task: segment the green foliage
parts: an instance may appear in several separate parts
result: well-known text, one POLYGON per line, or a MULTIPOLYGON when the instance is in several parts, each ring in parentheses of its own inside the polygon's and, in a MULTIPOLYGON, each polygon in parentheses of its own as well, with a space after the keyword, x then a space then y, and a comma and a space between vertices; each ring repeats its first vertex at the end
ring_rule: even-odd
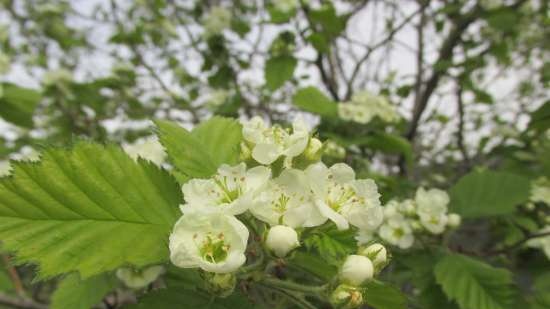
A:
POLYGON ((539 309, 550 308, 550 272, 547 272, 537 276, 533 285, 533 296, 532 309, 539 309))
POLYGON ((71 150, 49 149, 44 152, 40 163, 14 163, 14 176, 0 180, 0 236, 6 250, 15 251, 18 263, 36 263, 40 266, 39 277, 43 278, 74 271, 78 271, 83 279, 128 264, 140 266, 167 261, 168 256, 167 237, 179 215, 178 206, 182 199, 179 186, 167 172, 146 161, 133 162, 118 146, 105 146, 79 141, 71 150))
POLYGON ((293 57, 288 55, 282 55, 271 58, 266 62, 265 69, 265 77, 267 88, 271 90, 275 90, 282 86, 285 82, 291 79, 294 73, 295 68, 297 64, 297 60, 293 57))
POLYGON ((238 161, 240 150, 240 145, 242 138, 242 129, 240 124, 235 120, 219 117, 214 117, 209 120, 202 123, 190 132, 177 124, 173 122, 165 121, 156 121, 159 138, 165 149, 171 161, 177 170, 175 174, 181 182, 185 182, 189 177, 198 178, 205 178, 210 176, 215 173, 218 167, 222 164, 233 164, 238 161))
POLYGON ((174 304, 177 304, 177 308, 186 309, 208 308, 211 309, 231 309, 240 308, 244 309, 251 308, 249 309, 255 308, 247 299, 237 293, 234 294, 226 298, 216 298, 206 293, 198 291, 174 288, 170 289, 170 288, 149 293, 139 300, 138 304, 124 307, 124 309, 149 309, 153 308, 158 309, 175 309, 174 304))
POLYGON ((320 91, 315 87, 306 87, 297 91, 293 97, 293 103, 297 106, 303 110, 323 116, 329 118, 338 116, 337 108, 337 104, 333 101, 327 97, 320 91))
POLYGON ((340 231, 333 227, 332 229, 315 231, 310 235, 306 236, 303 241, 305 246, 310 250, 315 249, 318 254, 326 261, 334 264, 341 259, 357 250, 357 246, 353 237, 354 235, 351 230, 340 231))
POLYGON ((105 295, 115 288, 117 281, 111 274, 102 274, 83 280, 79 278, 78 274, 70 274, 61 281, 52 297, 51 309, 65 309, 69 308, 74 309, 88 309, 101 302, 101 301, 105 295))
POLYGON ((366 290, 364 294, 364 298, 367 304, 372 307, 376 309, 405 309, 407 301, 404 295, 400 291, 393 287, 385 283, 381 282, 377 280, 373 280, 368 282, 366 286, 366 290))
POLYGON ((33 122, 32 117, 35 109, 41 98, 41 96, 39 92, 33 89, 25 88, 9 83, 2 83, 0 86, 0 116, 9 122, 22 127, 33 127, 33 122))
POLYGON ((518 204, 524 202, 528 199, 530 187, 527 179, 521 176, 505 172, 498 172, 486 170, 476 170, 461 178, 450 190, 451 201, 450 208, 455 212, 467 218, 475 218, 489 216, 494 216, 512 213, 518 204))
POLYGON ((512 274, 508 270, 500 268, 496 268, 482 262, 466 256, 457 254, 444 256, 436 265, 434 271, 437 282, 441 285, 445 294, 451 299, 457 302, 462 309, 497 309, 512 308, 516 300, 516 292, 513 286, 512 274))
POLYGON ((531 119, 529 123, 529 128, 542 132, 550 128, 550 101, 548 101, 540 107, 531 114, 531 119))

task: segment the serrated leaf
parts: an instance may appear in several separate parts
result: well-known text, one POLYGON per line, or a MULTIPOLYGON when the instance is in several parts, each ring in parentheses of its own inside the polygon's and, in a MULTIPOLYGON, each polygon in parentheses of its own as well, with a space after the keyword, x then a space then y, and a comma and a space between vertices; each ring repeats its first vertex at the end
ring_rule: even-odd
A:
POLYGON ((35 109, 41 98, 40 92, 32 89, 20 87, 14 84, 8 83, 4 83, 0 85, 2 89, 2 93, 0 96, 0 116, 7 121, 19 126, 26 127, 33 127, 33 122, 32 117, 35 109))
POLYGON ((313 249, 326 261, 330 263, 334 263, 357 250, 357 245, 353 233, 349 230, 340 231, 335 228, 327 230, 319 230, 308 236, 303 240, 305 247, 310 250, 313 249))
POLYGON ((200 308, 217 309, 250 309, 255 308, 246 298, 239 294, 235 293, 228 297, 224 298, 216 298, 209 294, 199 291, 188 290, 176 288, 168 288, 170 289, 159 290, 148 294, 139 300, 137 304, 126 306, 123 309, 172 309, 176 308, 181 309, 196 309, 200 308))
POLYGON ((455 212, 466 218, 475 218, 487 216, 494 216, 512 213, 517 205, 528 200, 530 188, 528 179, 518 175, 506 172, 498 172, 486 170, 475 170, 460 179, 449 191, 451 199, 450 208, 455 212))
POLYGON ((366 284, 366 290, 364 294, 364 299, 366 303, 373 308, 378 309, 405 309, 407 301, 404 295, 397 289, 385 283, 381 282, 377 280, 373 280, 366 284))
POLYGON ((156 121, 159 139, 166 151, 171 161, 179 173, 176 173, 180 182, 184 182, 189 178, 205 178, 213 175, 221 164, 237 164, 240 151, 240 145, 242 138, 242 127, 236 120, 220 117, 214 117, 198 125, 194 130, 190 132, 176 123, 168 121, 156 121))
POLYGON ((65 309, 69 308, 74 309, 89 309, 101 302, 104 296, 114 289, 117 283, 116 279, 111 275, 107 274, 103 274, 89 278, 85 280, 81 280, 77 274, 71 274, 64 278, 58 285, 56 290, 52 296, 51 309, 65 309))
POLYGON ((436 280, 443 290, 447 297, 457 302, 462 309, 498 309, 511 308, 515 301, 516 294, 512 284, 512 275, 508 270, 500 268, 496 268, 477 260, 458 254, 453 254, 443 257, 436 265, 434 271, 436 280))
POLYGON ((326 96, 320 91, 314 87, 308 87, 298 90, 293 97, 293 103, 297 106, 303 110, 320 115, 324 117, 334 117, 334 118, 338 116, 337 108, 337 104, 326 96))
POLYGON ((315 255, 310 254, 299 251, 293 253, 290 260, 290 267, 294 266, 306 271, 310 273, 315 276, 324 280, 329 280, 337 274, 338 268, 332 265, 327 264, 326 261, 315 255))
POLYGON ((295 68, 297 64, 297 60, 293 57, 288 55, 283 55, 267 59, 265 67, 265 74, 266 86, 271 90, 275 90, 282 86, 287 80, 291 79, 294 73, 295 68))
POLYGON ((39 265, 39 277, 44 278, 74 271, 78 271, 83 279, 128 264, 139 266, 163 262, 168 259, 167 239, 173 225, 179 216, 178 206, 182 199, 179 186, 169 173, 144 160, 136 162, 126 155, 119 146, 105 146, 79 141, 72 150, 50 149, 45 151, 39 163, 22 162, 14 164, 14 176, 0 179, 0 237, 6 250, 15 252, 17 263, 35 263, 39 265))

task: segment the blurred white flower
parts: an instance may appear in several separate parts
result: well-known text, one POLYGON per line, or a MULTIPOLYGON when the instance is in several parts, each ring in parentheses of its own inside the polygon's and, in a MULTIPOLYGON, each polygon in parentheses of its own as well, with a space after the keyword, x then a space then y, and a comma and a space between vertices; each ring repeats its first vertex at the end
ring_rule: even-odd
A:
POLYGON ((279 177, 269 182, 267 186, 258 195, 254 202, 254 206, 250 208, 251 213, 257 218, 273 226, 275 225, 282 224, 292 227, 309 227, 321 225, 327 220, 319 211, 312 200, 312 198, 304 171, 293 169, 285 169, 279 177))
POLYGON ((379 226, 383 219, 383 213, 379 199, 380 195, 373 180, 369 179, 365 179, 355 180, 355 173, 352 168, 345 164, 341 163, 336 164, 328 168, 321 162, 308 166, 305 172, 314 195, 315 202, 321 213, 323 215, 336 224, 339 229, 347 229, 350 223, 360 229, 372 230, 379 226))
POLYGON ((219 34, 221 34, 223 30, 229 28, 231 24, 232 14, 227 8, 216 6, 211 8, 207 15, 203 20, 204 34, 206 38, 219 34))
POLYGON ((149 137, 141 138, 129 144, 123 144, 123 150, 133 159, 137 161, 138 157, 149 161, 157 165, 157 166, 161 166, 165 162, 167 155, 165 152, 163 147, 155 136, 151 136, 149 137))
POLYGON ((228 90, 220 89, 216 89, 210 93, 209 97, 207 101, 207 105, 212 108, 214 108, 218 107, 222 105, 226 102, 230 95, 230 93, 228 90))
MULTIPOLYGON (((539 248, 544 252, 548 259, 550 259, 550 236, 545 236, 543 237, 539 237, 531 239, 527 242, 527 246, 535 248, 539 248)), ((546 233, 550 232, 550 225, 548 225, 537 232, 540 233, 546 233)))
POLYGON ((126 286, 130 288, 137 289, 143 288, 147 286, 153 282, 161 275, 165 272, 164 266, 156 265, 154 266, 150 266, 143 269, 138 269, 130 268, 126 267, 120 268, 116 271, 116 275, 118 279, 122 281, 126 286))
POLYGON ((447 205, 450 199, 447 193, 443 190, 435 189, 426 190, 423 188, 419 188, 416 193, 415 197, 415 201, 417 205, 417 213, 420 219, 421 224, 430 232, 435 234, 439 234, 443 232, 447 223, 447 205))
POLYGON ((542 202, 548 205, 550 205, 550 180, 549 180, 545 177, 539 177, 539 178, 531 183, 531 187, 530 200, 533 202, 542 202))
POLYGON ((359 255, 349 255, 342 266, 340 272, 340 278, 342 282, 346 283, 351 285, 358 286, 368 280, 373 278, 374 272, 374 268, 372 263, 370 259, 365 256, 359 255))
POLYGON ((234 166, 230 166, 225 164, 219 167, 216 175, 209 179, 193 179, 189 181, 182 186, 182 190, 184 194, 185 204, 180 207, 183 213, 196 212, 221 212, 226 214, 235 215, 240 214, 251 208, 257 193, 266 185, 271 176, 271 172, 269 168, 262 166, 258 166, 247 170, 244 162, 234 166))
POLYGON ((288 254, 292 250, 300 246, 297 233, 293 228, 287 226, 281 225, 277 225, 270 228, 267 235, 266 240, 266 246, 275 253, 275 255, 282 258, 288 254))
POLYGON ((184 215, 177 221, 169 238, 170 259, 174 265, 183 268, 200 268, 208 272, 221 273, 227 273, 234 272, 245 263, 246 258, 244 253, 247 245, 249 233, 245 225, 233 216, 216 213, 190 213, 184 215))
POLYGON ((288 160, 303 153, 308 145, 310 137, 309 130, 307 126, 300 117, 293 122, 292 130, 288 130, 276 125, 270 127, 259 117, 255 117, 243 123, 243 137, 251 145, 252 151, 252 157, 261 164, 268 165, 277 160, 281 156, 285 156, 288 160))
POLYGON ((386 122, 394 122, 400 119, 400 117, 396 110, 395 106, 392 105, 385 96, 379 95, 375 95, 367 91, 361 91, 352 96, 351 101, 338 104, 338 112, 341 119, 348 121, 352 121, 363 124, 369 123, 375 116, 386 122))
POLYGON ((400 213, 396 213, 396 214, 386 220, 381 226, 378 232, 379 236, 384 240, 393 245, 400 247, 401 249, 405 249, 409 248, 413 245, 414 239, 413 231, 409 223, 400 213))
POLYGON ((42 82, 45 86, 49 86, 67 83, 72 81, 73 77, 72 72, 69 71, 65 69, 55 69, 57 70, 52 70, 45 73, 42 78, 42 82))
POLYGON ((297 8, 298 4, 298 0, 274 0, 273 3, 275 9, 281 12, 287 13, 297 8))
POLYGON ((447 223, 449 227, 454 228, 460 226, 462 220, 460 215, 453 213, 452 213, 448 215, 448 221, 447 223))

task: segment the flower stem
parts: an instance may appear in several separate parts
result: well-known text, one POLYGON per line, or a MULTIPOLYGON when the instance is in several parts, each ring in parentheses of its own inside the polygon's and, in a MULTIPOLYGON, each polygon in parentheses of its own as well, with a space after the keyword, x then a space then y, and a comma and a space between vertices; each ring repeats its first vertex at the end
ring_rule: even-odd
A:
POLYGON ((293 282, 282 280, 274 278, 264 278, 262 281, 264 284, 272 287, 281 288, 287 290, 304 293, 305 294, 320 297, 323 292, 325 292, 326 288, 325 286, 313 286, 305 285, 293 282))

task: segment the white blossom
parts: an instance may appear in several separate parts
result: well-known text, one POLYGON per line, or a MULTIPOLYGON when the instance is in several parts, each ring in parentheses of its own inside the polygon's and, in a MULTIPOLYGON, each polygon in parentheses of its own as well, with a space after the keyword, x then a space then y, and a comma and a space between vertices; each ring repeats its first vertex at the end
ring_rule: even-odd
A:
POLYGON ((281 12, 287 13, 291 11, 296 9, 298 5, 298 0, 274 0, 273 3, 275 9, 281 12))
POLYGON ((275 255, 279 257, 283 257, 287 255, 290 251, 296 248, 300 245, 298 238, 297 232, 292 228, 287 226, 281 225, 277 225, 270 228, 266 238, 266 246, 275 253, 275 255))
POLYGON ((309 129, 301 118, 297 118, 294 122, 291 130, 283 128, 277 125, 270 127, 259 117, 253 117, 252 119, 243 123, 243 138, 251 145, 252 153, 252 157, 261 164, 268 165, 276 161, 279 157, 284 156, 288 159, 295 157, 303 153, 308 145, 310 137, 309 129))
POLYGON ((135 269, 126 267, 120 268, 116 271, 116 275, 118 279, 122 281, 126 286, 130 288, 137 289, 143 288, 147 286, 153 282, 161 275, 165 272, 164 267, 160 265, 156 265, 140 269, 135 269))
POLYGON ((250 208, 251 213, 257 218, 272 225, 272 226, 282 224, 292 227, 311 227, 321 225, 327 220, 318 210, 313 201, 307 182, 306 177, 303 171, 294 169, 287 169, 282 172, 280 176, 269 182, 255 200, 254 206, 250 208))
POLYGON ((454 228, 458 227, 461 223, 462 220, 460 215, 453 213, 452 213, 448 215, 448 221, 447 223, 449 227, 454 228))
POLYGON ((383 213, 379 199, 380 195, 377 190, 377 187, 373 180, 367 179, 355 180, 355 173, 352 168, 345 164, 341 163, 336 164, 328 168, 321 162, 308 166, 305 172, 308 177, 311 188, 315 196, 315 202, 321 213, 323 215, 336 224, 339 229, 347 229, 350 224, 362 229, 372 230, 379 226, 383 219, 383 213))
POLYGON ((414 239, 413 231, 411 226, 402 214, 396 213, 391 217, 386 219, 386 220, 381 226, 378 232, 379 236, 384 240, 391 244, 399 247, 402 249, 406 249, 412 246, 414 239))
POLYGON ((415 201, 417 205, 417 213, 420 219, 421 224, 429 231, 434 234, 439 234, 443 232, 447 224, 447 205, 449 202, 449 195, 444 191, 437 189, 424 190, 423 188, 419 188, 416 193, 415 197, 415 201))
POLYGON ((194 212, 220 212, 233 215, 240 214, 251 208, 256 195, 267 183, 271 175, 270 169, 262 166, 255 167, 247 170, 245 163, 241 163, 235 166, 231 166, 224 164, 218 168, 217 174, 209 179, 193 179, 184 184, 182 187, 186 204, 182 205, 181 209, 183 213, 194 212))
POLYGON ((162 165, 165 161, 167 156, 162 145, 160 143, 156 137, 152 136, 151 137, 141 138, 130 144, 124 144, 123 147, 124 151, 133 159, 136 160, 140 158, 150 161, 158 166, 162 165))
POLYGON ((342 282, 357 286, 361 285, 363 283, 368 280, 373 278, 374 272, 374 268, 372 263, 370 259, 364 256, 360 255, 349 255, 342 266, 340 272, 340 278, 342 282))
POLYGON ((531 183, 531 187, 530 200, 533 202, 541 202, 550 205, 550 180, 549 180, 545 177, 541 177, 531 183))
POLYGON ((221 34, 223 30, 229 28, 231 23, 232 16, 231 12, 227 9, 219 6, 216 6, 211 8, 203 22, 203 25, 205 33, 205 37, 210 37, 216 35, 221 34))
POLYGON ((347 121, 351 121, 363 124, 368 124, 375 116, 386 122, 396 122, 400 117, 395 108, 384 96, 375 95, 367 91, 361 91, 352 96, 351 101, 338 104, 338 113, 340 118, 347 121))
MULTIPOLYGON (((540 248, 544 253, 547 257, 549 260, 550 258, 550 236, 546 236, 542 237, 539 237, 531 239, 526 244, 530 247, 536 248, 540 248)), ((550 225, 547 225, 538 232, 539 233, 546 233, 550 232, 550 225)))
POLYGON ((200 268, 208 272, 221 273, 229 273, 235 271, 246 262, 245 251, 247 245, 249 234, 248 230, 245 225, 233 216, 217 213, 190 213, 184 215, 177 221, 169 238, 170 259, 174 265, 183 268, 200 268))

